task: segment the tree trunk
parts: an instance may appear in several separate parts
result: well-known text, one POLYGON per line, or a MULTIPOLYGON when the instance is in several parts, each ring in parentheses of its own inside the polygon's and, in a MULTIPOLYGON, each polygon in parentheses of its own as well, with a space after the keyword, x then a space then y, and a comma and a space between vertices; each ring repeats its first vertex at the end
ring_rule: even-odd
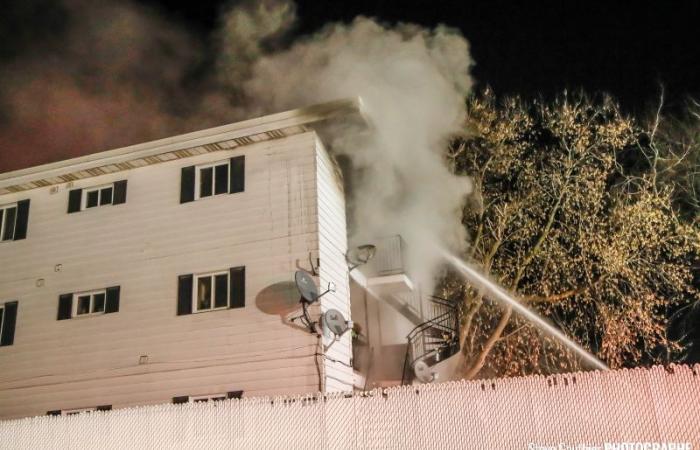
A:
POLYGON ((464 379, 472 379, 480 372, 484 365, 488 355, 500 337, 508 323, 512 314, 512 308, 508 307, 504 312, 499 321, 496 328, 487 341, 476 359, 470 368, 465 372, 464 379))

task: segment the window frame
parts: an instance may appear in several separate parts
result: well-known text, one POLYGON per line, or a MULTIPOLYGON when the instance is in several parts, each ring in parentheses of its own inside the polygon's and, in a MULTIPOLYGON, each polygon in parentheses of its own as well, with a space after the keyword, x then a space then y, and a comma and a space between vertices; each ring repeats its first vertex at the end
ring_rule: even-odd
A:
POLYGON ((5 311, 4 313, 5 305, 6 304, 2 303, 0 305, 0 336, 2 336, 2 333, 5 316, 4 317, 5 311))
POLYGON ((88 317, 105 314, 107 299, 106 289, 95 289, 97 290, 85 291, 81 292, 73 293, 72 310, 72 314, 71 318, 77 318, 88 317), (87 313, 78 314, 79 300, 80 297, 84 297, 90 295, 90 303, 89 312, 87 313), (104 294, 104 302, 102 311, 94 312, 95 296, 99 294, 104 294))
POLYGON ((93 412, 97 411, 97 407, 90 407, 86 408, 78 408, 61 410, 61 416, 67 416, 83 414, 84 413, 93 412))
POLYGON ((0 205, 0 210, 3 211, 2 216, 0 219, 0 243, 9 242, 14 241, 16 230, 18 211, 18 202, 6 204, 4 205, 0 205), (5 231, 7 221, 6 219, 7 215, 6 211, 14 208, 15 210, 14 223, 12 237, 9 239, 5 239, 3 238, 5 231))
POLYGON ((219 271, 214 271, 197 274, 193 274, 192 311, 193 314, 230 309, 230 270, 217 270, 219 271), (211 290, 211 307, 207 309, 198 309, 198 287, 200 278, 208 278, 212 279, 211 290), (215 279, 216 275, 226 275, 226 305, 217 307, 215 305, 215 298, 216 294, 215 279))
POLYGON ((217 402, 225 400, 228 398, 227 393, 221 394, 212 394, 192 396, 188 396, 188 403, 200 403, 217 402))
POLYGON ((111 183, 83 188, 81 194, 81 207, 80 211, 92 210, 98 208, 102 206, 112 206, 114 199, 114 182, 111 183), (87 202, 88 194, 96 191, 98 194, 97 205, 91 207, 87 207, 87 202), (111 188, 111 195, 110 202, 105 204, 101 203, 102 199, 102 191, 107 188, 111 188))
POLYGON ((229 194, 231 187, 231 164, 230 160, 221 160, 219 161, 202 164, 195 166, 195 175, 194 186, 195 190, 194 200, 197 201, 203 199, 213 198, 220 195, 229 194), (211 195, 201 196, 201 169, 212 168, 211 195), (225 192, 216 193, 216 166, 227 166, 226 188, 225 192))

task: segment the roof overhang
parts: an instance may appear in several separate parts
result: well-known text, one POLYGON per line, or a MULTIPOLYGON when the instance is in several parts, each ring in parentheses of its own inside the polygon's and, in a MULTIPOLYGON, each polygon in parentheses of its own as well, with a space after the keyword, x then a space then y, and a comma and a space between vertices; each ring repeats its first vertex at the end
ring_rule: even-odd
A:
POLYGON ((28 190, 131 169, 211 152, 226 150, 307 132, 332 120, 347 119, 353 117, 362 117, 362 103, 360 98, 338 100, 274 114, 231 124, 175 136, 56 162, 0 174, 0 195, 28 190))

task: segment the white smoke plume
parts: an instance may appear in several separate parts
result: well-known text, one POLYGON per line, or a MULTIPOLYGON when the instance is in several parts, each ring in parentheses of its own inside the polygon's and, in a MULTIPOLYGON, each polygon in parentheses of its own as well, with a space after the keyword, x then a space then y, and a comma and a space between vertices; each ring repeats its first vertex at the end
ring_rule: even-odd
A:
POLYGON ((410 24, 388 26, 361 16, 349 24, 330 24, 316 34, 291 41, 289 35, 295 24, 295 4, 288 0, 241 1, 220 17, 220 27, 211 46, 153 10, 129 1, 64 0, 57 3, 66 16, 67 29, 42 51, 30 51, 9 63, 0 64, 0 171, 75 156, 325 101, 361 96, 371 127, 363 132, 346 129, 331 136, 330 149, 337 155, 346 155, 351 165, 353 243, 365 243, 379 236, 401 234, 407 243, 409 271, 429 290, 441 258, 433 248, 434 241, 458 253, 467 240, 461 222, 462 205, 470 187, 468 179, 453 176, 441 159, 449 137, 460 130, 464 116, 464 98, 471 86, 468 43, 457 31, 441 26, 433 30, 410 24), (206 70, 192 74, 192 68, 205 66, 206 70), (35 155, 26 149, 40 149, 35 155))
POLYGON ((457 32, 445 27, 430 30, 413 25, 384 26, 371 19, 359 17, 349 25, 333 24, 314 35, 297 42, 285 51, 262 55, 253 65, 250 78, 242 85, 246 95, 261 112, 279 111, 309 104, 348 97, 362 97, 371 128, 369 133, 361 133, 346 130, 332 138, 331 151, 348 157, 352 166, 349 176, 353 177, 351 197, 353 215, 351 243, 362 244, 384 236, 399 234, 407 241, 406 263, 411 274, 428 291, 432 290, 433 281, 443 258, 434 247, 436 242, 458 252, 466 245, 465 230, 461 223, 462 206, 470 188, 469 180, 450 173, 443 158, 448 139, 460 130, 464 117, 464 100, 471 85, 469 74, 470 61, 467 41, 457 32))

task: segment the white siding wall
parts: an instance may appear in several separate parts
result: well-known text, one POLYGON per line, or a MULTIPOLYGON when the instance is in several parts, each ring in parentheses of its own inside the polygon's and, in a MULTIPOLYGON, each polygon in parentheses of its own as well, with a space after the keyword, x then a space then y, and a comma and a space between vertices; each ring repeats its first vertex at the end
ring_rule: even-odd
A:
MULTIPOLYGON (((332 305, 347 314, 347 278, 335 262, 345 246, 344 212, 341 200, 323 197, 317 204, 316 176, 326 177, 328 168, 313 132, 287 138, 82 180, 51 195, 48 187, 0 197, 0 204, 31 198, 27 240, 0 244, 0 302, 19 300, 15 345, 0 348, 0 419, 41 414, 51 410, 111 404, 116 408, 129 405, 168 402, 174 396, 243 390, 246 396, 317 391, 319 377, 315 363, 316 337, 283 324, 279 316, 265 314, 255 307, 256 294, 273 283, 291 281, 298 264, 306 268, 309 252, 318 253, 318 214, 331 207, 332 218, 322 220, 321 246, 322 280, 332 278, 339 288, 332 305), (176 316, 177 275, 246 265, 246 308, 176 316), (225 159, 245 153, 246 188, 244 193, 218 196, 180 205, 180 167, 225 159), (114 285, 122 286, 119 313, 57 321, 58 295, 114 285), (127 203, 67 215, 68 190, 121 180, 128 179, 127 203), (149 355, 149 364, 138 365, 140 355, 149 355), (43 287, 37 287, 37 279, 44 279, 43 287)), ((347 360, 348 342, 333 347, 334 354, 347 360)))
MULTIPOLYGON (((323 297, 321 301, 321 310, 325 311, 332 308, 341 312, 347 320, 351 320, 348 267, 345 258, 347 251, 347 236, 344 197, 341 177, 336 171, 336 166, 330 159, 321 142, 317 141, 318 214, 319 224, 320 287, 323 291, 329 282, 335 283, 336 291, 323 297)), ((347 332, 325 352, 324 363, 324 390, 328 392, 339 391, 351 391, 353 387, 353 372, 350 366, 352 354, 351 341, 351 332, 347 332)), ((332 339, 324 338, 323 342, 325 346, 331 345, 332 339)))

